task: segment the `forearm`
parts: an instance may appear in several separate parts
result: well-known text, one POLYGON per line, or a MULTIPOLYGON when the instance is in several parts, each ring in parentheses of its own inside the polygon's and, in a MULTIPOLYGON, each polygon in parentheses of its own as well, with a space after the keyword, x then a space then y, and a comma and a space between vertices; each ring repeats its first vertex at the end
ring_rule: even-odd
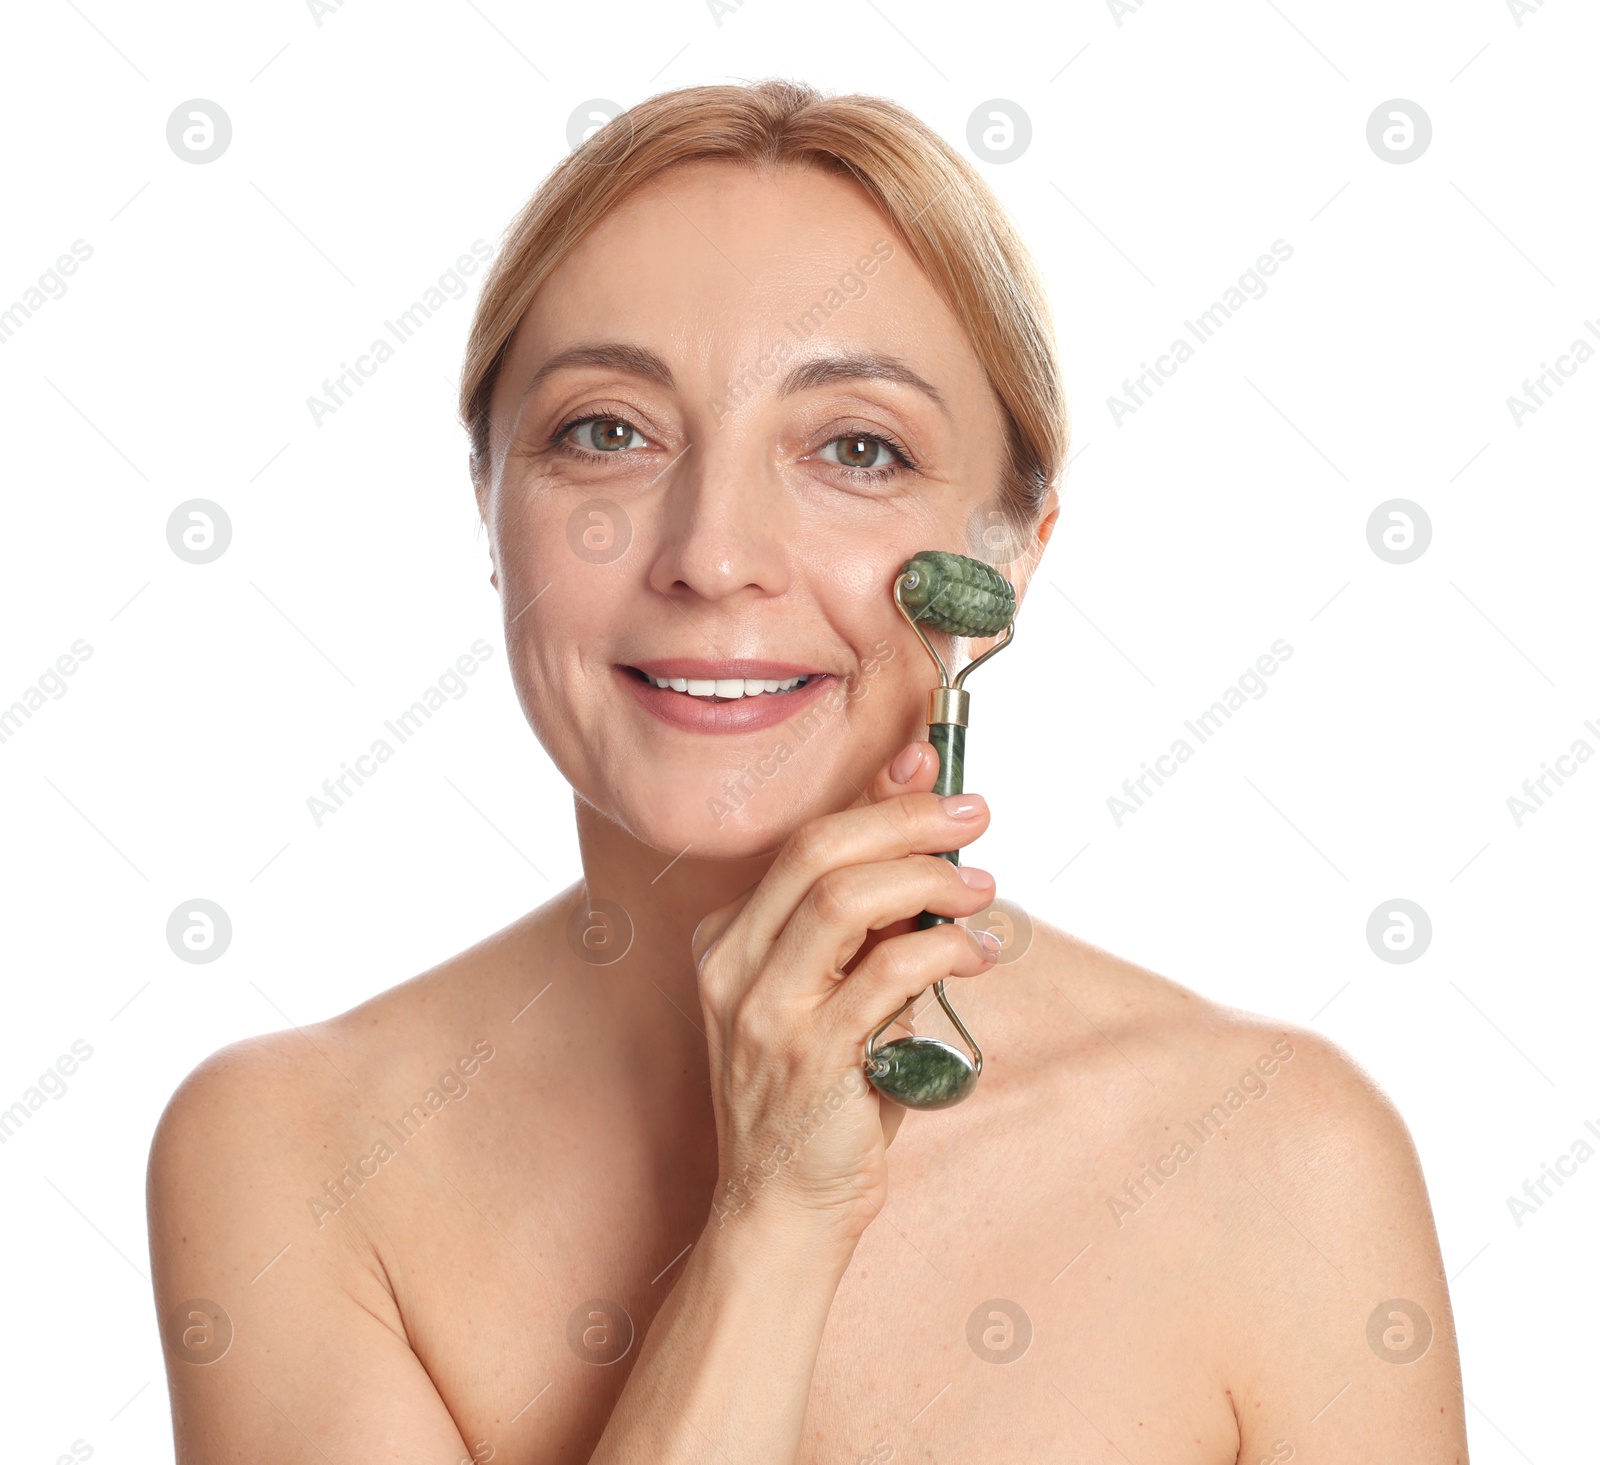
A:
POLYGON ((715 1218, 707 1225, 670 1297, 652 1324, 645 1345, 589 1465, 627 1465, 713 1458, 725 1465, 772 1465, 795 1457, 823 1328, 838 1284, 853 1253, 853 1243, 823 1233, 815 1226, 751 1211, 720 1225, 715 1218))

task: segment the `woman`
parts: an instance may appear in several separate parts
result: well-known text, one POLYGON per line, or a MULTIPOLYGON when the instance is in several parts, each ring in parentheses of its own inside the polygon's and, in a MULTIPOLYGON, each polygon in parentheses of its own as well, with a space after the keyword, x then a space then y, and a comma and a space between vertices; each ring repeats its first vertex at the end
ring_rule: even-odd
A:
MULTIPOLYGON (((1037 921, 1026 953, 997 964, 998 941, 954 923, 916 930, 918 911, 973 918, 997 901, 991 877, 935 857, 979 839, 989 819, 981 796, 934 796, 937 759, 922 730, 931 667, 889 596, 898 565, 924 547, 976 553, 975 524, 1005 531, 1004 570, 1023 594, 1056 520, 1066 423, 1047 310, 1022 246, 975 172, 916 119, 889 103, 767 83, 663 94, 616 118, 557 168, 515 223, 485 285, 468 348, 461 398, 513 678, 531 727, 574 788, 584 879, 459 957, 320 1025, 227 1047, 190 1074, 164 1113, 150 1159, 150 1230, 180 1459, 455 1461, 1314 1460, 1466 1458, 1455 1338, 1426 1191, 1404 1124, 1352 1061, 1317 1035, 1228 1010, 1037 921), (909 1116, 862 1081, 864 1037, 908 996, 945 977, 989 1061, 973 1097, 941 1113, 909 1116)), ((1034 744, 1040 781, 1059 772, 1034 744)))

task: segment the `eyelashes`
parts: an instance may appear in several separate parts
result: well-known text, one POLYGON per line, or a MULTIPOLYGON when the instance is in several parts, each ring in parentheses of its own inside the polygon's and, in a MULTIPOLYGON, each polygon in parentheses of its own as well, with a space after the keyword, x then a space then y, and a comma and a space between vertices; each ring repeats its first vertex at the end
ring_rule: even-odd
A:
POLYGON ((602 424, 614 424, 640 439, 640 445, 647 444, 644 435, 625 418, 611 413, 589 413, 571 419, 562 424, 552 435, 549 446, 566 452, 582 461, 590 461, 632 450, 636 445, 626 443, 606 448, 582 449, 571 441, 571 435, 581 427, 602 424))
POLYGON ((884 433, 849 432, 832 438, 822 446, 823 460, 834 464, 847 476, 860 480, 879 480, 893 476, 901 470, 913 469, 915 465, 904 448, 884 433), (843 443, 868 444, 883 449, 893 461, 889 463, 863 467, 843 463, 837 457, 827 458, 827 450, 843 443))
MULTIPOLYGON (((857 482, 882 481, 905 471, 915 471, 918 465, 902 442, 884 431, 845 431, 828 439, 807 458, 821 457, 836 474, 857 482), (853 466, 825 454, 843 443, 873 445, 884 450, 892 461, 867 467, 853 466)), ((591 412, 566 420, 552 433, 548 446, 581 462, 593 463, 611 456, 619 456, 648 445, 648 440, 628 419, 617 414, 591 412), (628 441, 604 448, 583 448, 572 441, 574 433, 583 426, 593 428, 601 424, 611 425, 640 440, 636 444, 628 441)))

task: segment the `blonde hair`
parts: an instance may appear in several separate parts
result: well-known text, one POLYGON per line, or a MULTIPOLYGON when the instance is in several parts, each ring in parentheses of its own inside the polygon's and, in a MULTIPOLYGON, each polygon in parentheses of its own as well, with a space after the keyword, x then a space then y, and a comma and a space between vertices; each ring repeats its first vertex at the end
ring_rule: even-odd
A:
POLYGON ((490 468, 490 400, 511 339, 536 291, 575 246, 609 211, 659 173, 676 164, 719 159, 755 167, 811 166, 848 175, 867 192, 966 331, 1007 418, 1007 459, 1001 481, 1001 507, 1011 525, 1031 527, 1066 461, 1070 430, 1047 300, 1031 259, 1001 205, 972 166, 917 117, 893 102, 860 94, 828 98, 801 82, 768 80, 750 85, 690 86, 651 97, 608 122, 553 169, 511 225, 483 284, 469 335, 460 385, 459 413, 471 440, 471 476, 482 484, 490 468))

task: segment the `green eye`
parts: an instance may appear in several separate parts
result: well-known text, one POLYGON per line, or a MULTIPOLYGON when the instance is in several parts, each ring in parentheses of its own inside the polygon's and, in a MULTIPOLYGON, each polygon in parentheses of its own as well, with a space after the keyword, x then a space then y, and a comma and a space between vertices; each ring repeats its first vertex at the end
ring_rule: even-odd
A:
POLYGON ((580 445, 602 452, 614 452, 646 445, 645 440, 632 425, 620 418, 602 417, 575 424, 573 430, 580 445))

